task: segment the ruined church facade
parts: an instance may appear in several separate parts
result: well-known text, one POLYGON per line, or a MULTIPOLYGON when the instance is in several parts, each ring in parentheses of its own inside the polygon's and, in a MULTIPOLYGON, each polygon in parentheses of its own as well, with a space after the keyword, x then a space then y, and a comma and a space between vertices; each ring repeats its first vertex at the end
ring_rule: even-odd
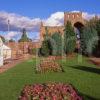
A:
POLYGON ((82 12, 64 12, 64 25, 62 26, 44 26, 42 22, 41 21, 40 32, 40 40, 43 41, 44 36, 46 32, 46 27, 48 31, 49 36, 50 35, 52 35, 52 34, 57 32, 61 34, 62 36, 64 33, 64 29, 67 22, 68 21, 70 21, 73 27, 79 28, 84 25, 86 21, 84 19, 82 16, 82 12))

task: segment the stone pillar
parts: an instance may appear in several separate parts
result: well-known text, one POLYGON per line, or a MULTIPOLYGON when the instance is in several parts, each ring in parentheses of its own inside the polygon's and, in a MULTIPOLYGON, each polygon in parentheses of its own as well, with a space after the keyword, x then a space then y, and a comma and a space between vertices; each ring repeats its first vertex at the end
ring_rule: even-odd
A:
POLYGON ((1 37, 0 40, 0 67, 3 66, 3 43, 1 37))

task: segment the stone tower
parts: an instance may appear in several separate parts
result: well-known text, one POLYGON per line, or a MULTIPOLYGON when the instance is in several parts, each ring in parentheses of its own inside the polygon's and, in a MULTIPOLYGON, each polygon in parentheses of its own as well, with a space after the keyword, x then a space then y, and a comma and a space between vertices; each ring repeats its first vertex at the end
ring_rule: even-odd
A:
POLYGON ((70 21, 74 27, 74 24, 78 22, 84 24, 84 20, 82 16, 82 12, 64 12, 64 25, 66 25, 67 21, 70 21))

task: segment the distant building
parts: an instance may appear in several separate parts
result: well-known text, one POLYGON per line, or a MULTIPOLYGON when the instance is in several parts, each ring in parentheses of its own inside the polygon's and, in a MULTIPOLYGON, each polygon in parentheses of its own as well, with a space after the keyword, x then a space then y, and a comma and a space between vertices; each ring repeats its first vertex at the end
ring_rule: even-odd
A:
POLYGON ((3 59, 5 60, 13 58, 12 57, 12 52, 11 48, 3 44, 3 59))
POLYGON ((11 48, 12 52, 12 58, 17 58, 15 57, 22 56, 24 54, 31 54, 31 53, 34 47, 35 48, 40 48, 40 42, 10 42, 6 43, 7 46, 11 48))
POLYGON ((5 45, 2 40, 0 36, 0 66, 3 66, 4 60, 11 59, 11 52, 12 52, 11 48, 5 45))
POLYGON ((3 66, 3 43, 1 37, 0 38, 0 67, 3 66))

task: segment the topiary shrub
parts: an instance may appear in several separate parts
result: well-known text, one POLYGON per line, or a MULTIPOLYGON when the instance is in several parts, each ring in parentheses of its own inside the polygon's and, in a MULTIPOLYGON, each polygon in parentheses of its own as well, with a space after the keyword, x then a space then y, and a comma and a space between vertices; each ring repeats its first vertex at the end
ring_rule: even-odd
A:
POLYGON ((40 49, 40 54, 43 56, 47 56, 45 57, 49 56, 50 52, 49 45, 49 41, 48 40, 44 40, 40 49))

